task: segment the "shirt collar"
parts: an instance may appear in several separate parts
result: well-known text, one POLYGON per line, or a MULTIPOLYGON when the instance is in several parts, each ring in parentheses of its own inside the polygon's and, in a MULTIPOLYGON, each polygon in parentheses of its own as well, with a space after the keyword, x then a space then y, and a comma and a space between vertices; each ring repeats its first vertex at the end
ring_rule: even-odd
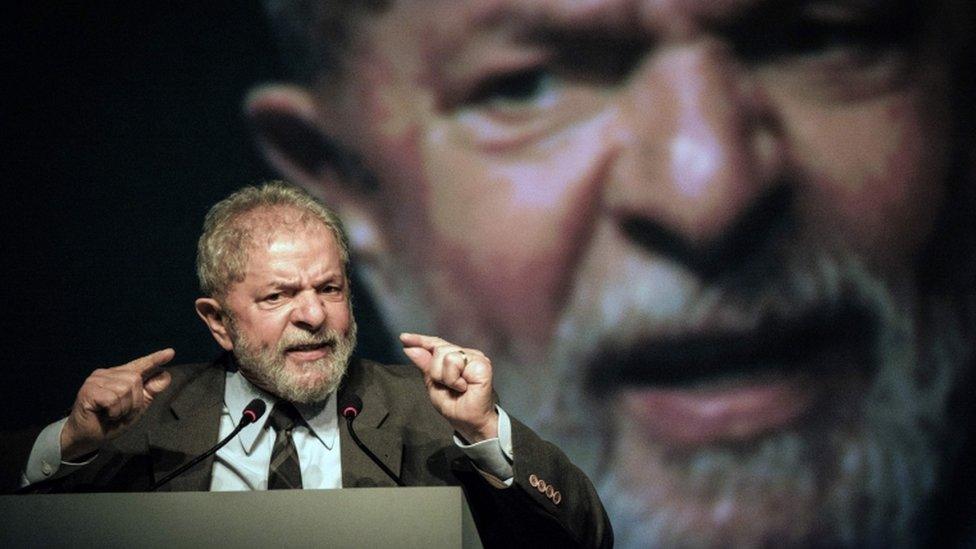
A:
MULTIPOLYGON (((247 455, 252 452, 270 417, 271 411, 278 398, 255 386, 237 371, 227 371, 224 400, 226 409, 235 424, 240 418, 245 407, 255 398, 263 400, 266 405, 266 412, 258 421, 247 426, 239 433, 238 437, 247 455)), ((329 450, 333 449, 338 433, 338 417, 334 400, 335 392, 331 392, 322 405, 294 405, 305 421, 311 433, 329 450)))

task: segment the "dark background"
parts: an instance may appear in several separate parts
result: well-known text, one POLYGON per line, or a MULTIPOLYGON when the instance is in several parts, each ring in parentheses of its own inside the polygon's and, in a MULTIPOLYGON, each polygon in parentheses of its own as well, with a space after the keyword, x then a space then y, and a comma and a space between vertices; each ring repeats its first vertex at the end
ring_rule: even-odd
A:
POLYGON ((198 294, 194 268, 196 240, 207 208, 234 189, 275 176, 254 148, 240 104, 251 85, 284 77, 259 2, 221 0, 204 2, 108 2, 51 7, 43 3, 20 8, 9 18, 2 42, 6 80, 2 113, 4 184, 2 219, 2 312, 0 362, 2 369, 0 431, 49 422, 65 414, 85 377, 96 367, 117 365, 166 346, 176 348, 176 362, 210 360, 219 350, 192 308, 198 294))
MULTIPOLYGON (((174 346, 178 362, 204 361, 216 356, 218 348, 192 309, 198 293, 194 270, 195 246, 204 215, 211 205, 239 186, 275 177, 255 149, 241 109, 242 98, 254 84, 286 77, 257 0, 215 0, 206 2, 96 2, 50 6, 43 2, 11 9, 0 30, 0 56, 4 71, 0 117, 3 184, 0 215, 0 335, 0 431, 8 433, 49 423, 65 414, 85 377, 93 368, 118 365, 163 347, 174 346)), ((964 461, 951 491, 936 502, 937 537, 973 539, 968 523, 974 509, 972 463, 964 461)), ((364 295, 356 298, 362 354, 388 360, 392 353, 364 295)), ((8 469, 19 470, 19 462, 12 457, 8 469)), ((963 455, 974 455, 972 441, 963 455)))

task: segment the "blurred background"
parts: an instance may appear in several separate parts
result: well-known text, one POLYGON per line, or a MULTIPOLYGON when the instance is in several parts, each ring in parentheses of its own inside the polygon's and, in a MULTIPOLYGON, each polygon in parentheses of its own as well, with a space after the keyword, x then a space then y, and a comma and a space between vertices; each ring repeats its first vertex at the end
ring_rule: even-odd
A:
POLYGON ((234 188, 273 177, 251 144, 239 104, 250 85, 278 76, 275 51, 256 2, 219 0, 215 2, 99 2, 53 7, 44 2, 16 8, 3 39, 6 73, 3 112, 3 161, 5 176, 2 224, 3 304, 1 362, 3 369, 1 430, 56 420, 68 409, 81 382, 96 367, 120 364, 159 348, 174 346, 179 362, 210 360, 219 350, 192 309, 197 292, 194 270, 195 243, 207 209, 234 188))

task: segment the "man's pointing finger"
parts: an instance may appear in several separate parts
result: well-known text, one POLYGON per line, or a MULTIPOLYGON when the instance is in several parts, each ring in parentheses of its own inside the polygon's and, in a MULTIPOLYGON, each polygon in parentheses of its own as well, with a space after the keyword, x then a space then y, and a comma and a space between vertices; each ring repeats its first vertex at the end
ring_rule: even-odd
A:
POLYGON ((144 381, 153 377, 159 373, 159 368, 169 362, 175 355, 175 351, 171 348, 166 348, 136 359, 118 368, 136 372, 142 375, 144 381))
POLYGON ((400 333, 400 341, 406 346, 417 347, 421 347, 431 352, 435 350, 436 347, 449 344, 448 342, 438 337, 411 333, 400 333))

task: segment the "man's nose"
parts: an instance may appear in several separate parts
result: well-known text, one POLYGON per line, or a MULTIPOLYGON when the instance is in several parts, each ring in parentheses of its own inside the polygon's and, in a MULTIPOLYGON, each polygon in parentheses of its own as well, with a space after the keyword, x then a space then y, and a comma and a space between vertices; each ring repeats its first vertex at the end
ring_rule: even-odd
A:
POLYGON ((746 76, 746 70, 734 64, 733 56, 719 44, 704 42, 672 48, 659 54, 639 68, 630 83, 620 113, 621 142, 619 159, 610 171, 604 202, 617 226, 635 243, 701 270, 718 269, 732 254, 738 256, 767 237, 784 212, 788 198, 781 183, 785 155, 780 135, 767 106, 746 76))
POLYGON ((326 310, 321 297, 317 292, 299 292, 294 299, 294 304, 291 314, 291 322, 298 327, 310 331, 317 331, 324 323, 326 319, 326 310))

